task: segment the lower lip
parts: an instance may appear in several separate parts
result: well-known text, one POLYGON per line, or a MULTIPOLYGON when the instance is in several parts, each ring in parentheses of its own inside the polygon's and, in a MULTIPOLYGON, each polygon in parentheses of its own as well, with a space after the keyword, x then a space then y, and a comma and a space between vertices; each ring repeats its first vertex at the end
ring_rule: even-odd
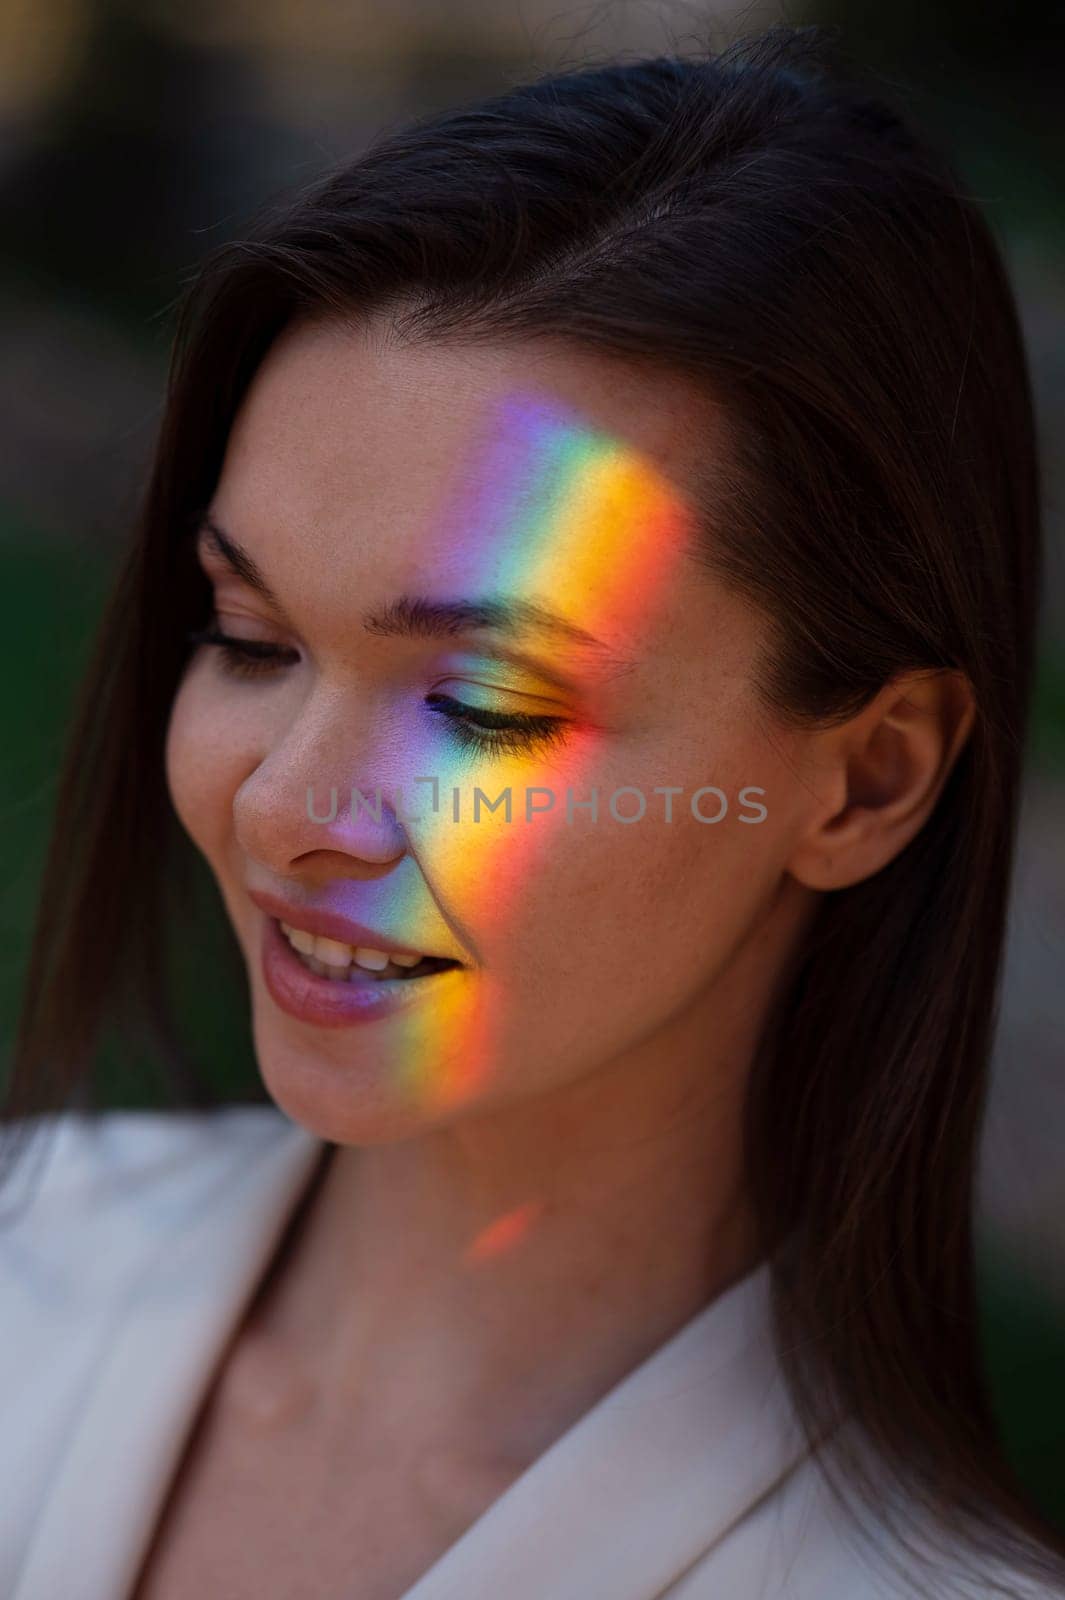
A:
POLYGON ((414 979, 360 979, 340 981, 323 978, 305 966, 285 938, 276 919, 264 916, 261 963, 266 988, 279 1008, 294 1018, 320 1026, 338 1028, 385 1018, 407 1010, 425 998, 459 969, 455 968, 414 979))

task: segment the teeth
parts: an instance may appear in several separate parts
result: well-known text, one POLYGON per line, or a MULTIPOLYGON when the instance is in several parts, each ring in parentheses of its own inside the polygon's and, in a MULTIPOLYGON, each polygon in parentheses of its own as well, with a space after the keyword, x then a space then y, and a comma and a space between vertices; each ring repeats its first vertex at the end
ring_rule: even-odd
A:
POLYGON ((350 946, 327 937, 315 935, 313 955, 318 961, 335 968, 346 968, 350 965, 352 957, 350 946))
POLYGON ((424 958, 419 954, 393 954, 370 947, 353 947, 345 943, 323 936, 314 935, 281 921, 280 926, 288 942, 304 959, 307 966, 321 976, 338 977, 347 973, 353 964, 364 971, 383 972, 391 962, 399 968, 413 968, 424 958))
POLYGON ((352 958, 356 964, 367 970, 376 971, 382 970, 388 965, 389 957, 386 952, 366 947, 356 947, 352 958))

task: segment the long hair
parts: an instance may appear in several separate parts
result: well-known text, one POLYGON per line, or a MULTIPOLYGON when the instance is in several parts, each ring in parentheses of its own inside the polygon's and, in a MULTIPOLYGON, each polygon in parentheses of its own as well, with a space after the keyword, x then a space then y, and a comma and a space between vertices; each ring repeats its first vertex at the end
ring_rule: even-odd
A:
MULTIPOLYGON (((271 342, 295 317, 354 319, 387 309, 401 338, 495 341, 549 336, 692 374, 726 410, 734 444, 705 476, 705 561, 771 623, 757 687, 774 713, 810 728, 853 715, 897 672, 956 669, 972 684, 977 720, 931 816, 904 850, 866 881, 823 895, 810 936, 774 1003, 750 1078, 746 1130, 748 1177, 772 1268, 774 1329, 792 1392, 812 1442, 859 1437, 904 1495, 965 1535, 989 1574, 1002 1559, 1048 1577, 1065 1573, 1065 1546, 1015 1484, 996 1433, 979 1351, 972 1227, 974 1173, 991 1056, 1032 680, 1042 557, 1031 392, 1014 303, 991 231, 947 163, 833 55, 815 30, 777 29, 724 51, 567 70, 389 134, 256 222, 209 258, 182 300, 163 422, 143 510, 101 630, 64 768, 5 1110, 9 1124, 86 1099, 102 1026, 121 1014, 142 1023, 181 1076, 181 1096, 205 1097, 176 1046, 160 934, 173 928, 183 838, 164 786, 166 720, 210 592, 193 559, 190 530, 215 487, 234 414, 271 342)), ((841 1471, 822 1448, 826 1473, 838 1489, 866 1482, 858 1455, 841 1471)), ((866 1504, 892 1501, 869 1471, 866 1504)))

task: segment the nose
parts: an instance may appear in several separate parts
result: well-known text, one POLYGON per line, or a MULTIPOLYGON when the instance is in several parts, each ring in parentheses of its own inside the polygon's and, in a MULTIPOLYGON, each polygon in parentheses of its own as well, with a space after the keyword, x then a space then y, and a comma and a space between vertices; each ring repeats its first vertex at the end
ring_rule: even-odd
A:
POLYGON ((356 767, 351 754, 350 717, 343 719, 347 737, 338 740, 337 718, 327 712, 310 722, 305 712, 241 783, 232 801, 235 837, 242 852, 278 877, 378 877, 407 853, 408 841, 393 801, 396 787, 378 772, 370 779, 356 767))

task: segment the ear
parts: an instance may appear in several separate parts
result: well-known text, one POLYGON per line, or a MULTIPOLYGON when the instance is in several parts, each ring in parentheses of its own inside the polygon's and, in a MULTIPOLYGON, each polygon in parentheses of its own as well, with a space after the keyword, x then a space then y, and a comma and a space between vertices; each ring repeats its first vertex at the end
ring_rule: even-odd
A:
POLYGON ((883 688, 867 707, 843 724, 814 732, 806 752, 810 763, 806 774, 814 801, 787 868, 800 883, 820 890, 841 889, 871 876, 900 853, 928 819, 975 721, 975 700, 969 681, 961 671, 941 669, 899 675, 883 688))

